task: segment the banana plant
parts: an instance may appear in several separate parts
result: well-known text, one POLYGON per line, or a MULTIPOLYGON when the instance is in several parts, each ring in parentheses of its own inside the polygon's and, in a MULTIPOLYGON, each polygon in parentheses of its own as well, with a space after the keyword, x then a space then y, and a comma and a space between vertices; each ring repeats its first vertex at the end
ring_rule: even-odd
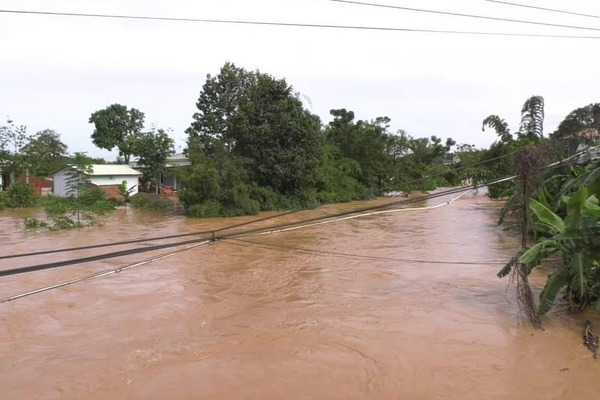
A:
POLYGON ((528 272, 551 256, 560 258, 560 266, 549 276, 545 286, 540 295, 539 313, 544 314, 552 308, 559 293, 563 290, 572 308, 579 310, 593 303, 595 309, 600 312, 600 204, 598 196, 600 189, 600 168, 596 168, 578 177, 575 186, 572 181, 565 184, 571 188, 577 187, 576 191, 562 196, 561 201, 567 210, 564 218, 553 211, 544 196, 539 196, 539 201, 531 199, 530 208, 536 217, 540 235, 537 243, 518 252, 497 275, 501 277, 508 275, 516 264, 528 265, 528 272))

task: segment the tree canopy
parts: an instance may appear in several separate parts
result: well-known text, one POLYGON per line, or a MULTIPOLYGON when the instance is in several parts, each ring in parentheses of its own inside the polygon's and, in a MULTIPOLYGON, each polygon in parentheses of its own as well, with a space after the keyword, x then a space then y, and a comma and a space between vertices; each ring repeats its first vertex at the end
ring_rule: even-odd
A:
POLYGON ((59 134, 52 130, 46 129, 35 134, 35 136, 29 138, 22 150, 25 163, 29 169, 31 175, 41 177, 47 177, 54 172, 59 169, 67 163, 67 145, 62 142, 59 134))
POLYGON ((139 158, 138 163, 152 178, 156 179, 157 183, 156 189, 158 193, 159 176, 166 171, 166 164, 168 157, 174 153, 174 140, 162 129, 153 129, 152 131, 141 133, 136 143, 135 153, 139 158))
MULTIPOLYGON (((299 96, 286 81, 258 71, 248 71, 227 62, 216 76, 208 75, 200 93, 192 123, 188 130, 188 152, 192 165, 189 172, 184 176, 185 186, 180 198, 189 214, 198 216, 217 215, 234 215, 270 209, 304 207, 326 202, 363 198, 400 185, 408 181, 407 176, 420 176, 434 164, 438 175, 447 167, 442 165, 443 157, 455 143, 451 138, 445 142, 434 136, 429 139, 414 139, 405 133, 393 134, 388 131, 390 118, 378 117, 370 121, 354 120, 354 112, 343 109, 330 110, 334 120, 323 128, 319 118, 305 108, 299 96)), ((433 179, 425 179, 423 185, 432 184, 433 179)))
POLYGON ((137 109, 118 104, 114 104, 95 112, 90 117, 89 122, 94 124, 95 128, 91 137, 93 142, 97 147, 110 150, 116 147, 126 163, 129 163, 131 155, 135 154, 135 149, 136 143, 144 125, 145 114, 137 109))

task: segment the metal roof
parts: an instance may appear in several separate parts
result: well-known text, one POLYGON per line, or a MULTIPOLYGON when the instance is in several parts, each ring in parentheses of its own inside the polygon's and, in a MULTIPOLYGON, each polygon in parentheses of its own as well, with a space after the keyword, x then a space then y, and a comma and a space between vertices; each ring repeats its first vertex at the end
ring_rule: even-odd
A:
POLYGON ((107 164, 92 164, 92 171, 89 175, 93 176, 106 175, 112 176, 135 175, 142 175, 142 173, 132 168, 127 165, 107 164))
MULTIPOLYGON (((142 175, 142 173, 132 168, 127 165, 111 164, 93 164, 89 166, 92 168, 92 172, 87 175, 94 176, 129 176, 136 175, 134 176, 142 175)), ((55 172, 55 173, 60 171, 65 168, 73 168, 73 165, 69 165, 55 172)))

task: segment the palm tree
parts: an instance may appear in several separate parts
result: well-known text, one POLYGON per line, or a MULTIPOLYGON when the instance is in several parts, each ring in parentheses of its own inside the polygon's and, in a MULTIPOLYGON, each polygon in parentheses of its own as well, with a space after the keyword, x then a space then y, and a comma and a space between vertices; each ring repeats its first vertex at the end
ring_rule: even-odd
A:
POLYGON ((543 133, 544 111, 544 100, 542 96, 533 96, 528 98, 523 105, 521 112, 521 120, 519 132, 519 136, 525 136, 531 139, 540 139, 544 137, 543 133))
MULTIPOLYGON (((525 138, 532 139, 536 141, 543 138, 544 106, 544 100, 542 96, 532 96, 525 101, 522 107, 521 114, 521 120, 518 135, 518 139, 525 138)), ((487 127, 493 128, 496 132, 502 142, 512 142, 513 137, 507 122, 503 119, 496 115, 490 115, 483 120, 482 131, 487 127)))

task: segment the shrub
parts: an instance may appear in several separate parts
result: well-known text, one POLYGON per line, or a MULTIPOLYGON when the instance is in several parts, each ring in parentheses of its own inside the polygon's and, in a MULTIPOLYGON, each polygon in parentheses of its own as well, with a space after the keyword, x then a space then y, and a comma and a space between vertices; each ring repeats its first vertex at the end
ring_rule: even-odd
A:
POLYGON ((44 228, 48 227, 47 223, 44 221, 33 218, 25 218, 24 220, 24 224, 27 230, 28 229, 33 229, 44 228))
POLYGON ((141 209, 146 209, 156 211, 162 211, 171 209, 173 207, 173 203, 170 199, 163 197, 159 195, 147 193, 139 193, 131 197, 131 203, 134 208, 141 209))
POLYGON ((221 206, 219 202, 215 200, 209 200, 199 204, 195 204, 186 209, 186 212, 188 216, 200 218, 209 217, 216 217, 221 215, 221 206))
POLYGON ((35 193, 34 188, 22 182, 14 182, 9 189, 7 195, 8 199, 7 204, 10 207, 19 207, 21 208, 32 207, 36 205, 38 197, 35 193))
POLYGON ((6 192, 0 192, 0 211, 1 211, 7 206, 8 198, 6 192))

